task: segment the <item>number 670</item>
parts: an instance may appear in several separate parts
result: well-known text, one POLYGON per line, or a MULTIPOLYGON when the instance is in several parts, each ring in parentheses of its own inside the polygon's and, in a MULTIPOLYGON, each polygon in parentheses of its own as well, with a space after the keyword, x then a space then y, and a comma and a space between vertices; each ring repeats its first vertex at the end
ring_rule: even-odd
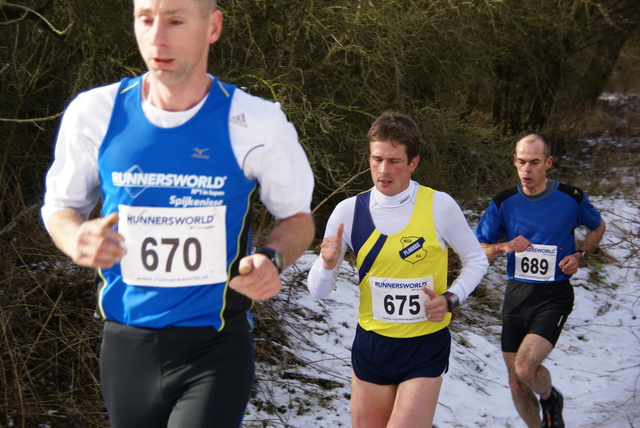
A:
MULTIPOLYGON (((189 238, 184 241, 182 248, 183 263, 187 270, 194 271, 200 267, 202 259, 201 243, 195 238, 189 238), (195 254, 195 261, 191 263, 191 248, 195 254)), ((143 240, 141 251, 141 258, 144 268, 149 271, 155 271, 158 267, 160 261, 156 248, 158 245, 156 239, 150 237, 143 240)), ((171 246, 166 261, 165 272, 171 272, 174 258, 177 251, 180 246, 180 240, 177 238, 162 238, 161 245, 171 246)))

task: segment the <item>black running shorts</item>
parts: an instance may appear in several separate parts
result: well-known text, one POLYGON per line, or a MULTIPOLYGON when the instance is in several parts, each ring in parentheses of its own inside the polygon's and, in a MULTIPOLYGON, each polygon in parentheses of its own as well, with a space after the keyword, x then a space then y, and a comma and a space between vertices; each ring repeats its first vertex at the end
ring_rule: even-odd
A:
POLYGON ((381 385, 395 385, 407 380, 420 377, 436 378, 444 374, 448 369, 451 339, 449 330, 445 328, 434 333, 411 338, 390 338, 364 329, 358 324, 352 350, 352 364, 355 375, 358 379, 381 385))
POLYGON ((507 286, 503 305, 502 338, 502 352, 516 352, 527 334, 536 334, 546 339, 555 346, 568 316, 572 311, 574 300, 573 288, 569 280, 559 282, 538 284, 524 283, 509 279, 507 286))
POLYGON ((132 327, 106 321, 101 348, 100 367, 101 382, 111 426, 115 428, 173 428, 196 427, 235 428, 240 427, 250 392, 254 374, 253 351, 253 340, 250 332, 220 333, 209 327, 150 329, 132 327))

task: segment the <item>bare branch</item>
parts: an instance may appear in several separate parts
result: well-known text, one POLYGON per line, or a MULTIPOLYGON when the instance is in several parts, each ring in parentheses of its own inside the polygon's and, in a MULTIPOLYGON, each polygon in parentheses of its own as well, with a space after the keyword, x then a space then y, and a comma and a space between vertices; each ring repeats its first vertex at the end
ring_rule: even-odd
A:
POLYGON ((24 123, 29 123, 33 124, 41 130, 45 130, 38 122, 48 121, 50 120, 54 120, 60 117, 63 113, 62 112, 51 116, 39 118, 21 119, 16 119, 0 118, 0 122, 24 123))
POLYGON ((10 7, 21 9, 25 11, 25 14, 21 18, 11 21, 4 22, 0 24, 5 25, 14 23, 24 19, 28 13, 32 13, 37 16, 43 21, 47 24, 51 31, 58 35, 65 35, 73 25, 73 22, 68 25, 64 30, 59 30, 52 24, 43 16, 36 11, 23 5, 19 5, 5 2, 7 0, 0 0, 0 8, 5 6, 10 7))
POLYGON ((342 184, 337 188, 329 195, 322 201, 316 205, 317 206, 313 209, 313 213, 315 213, 317 209, 321 206, 326 202, 334 195, 338 193, 343 190, 346 186, 358 177, 363 174, 371 170, 368 167, 367 169, 360 172, 356 174, 342 184))
POLYGON ((32 123, 46 121, 50 120, 54 120, 60 117, 63 113, 57 113, 57 114, 45 117, 37 118, 22 119, 18 119, 0 118, 0 122, 26 123, 32 123))

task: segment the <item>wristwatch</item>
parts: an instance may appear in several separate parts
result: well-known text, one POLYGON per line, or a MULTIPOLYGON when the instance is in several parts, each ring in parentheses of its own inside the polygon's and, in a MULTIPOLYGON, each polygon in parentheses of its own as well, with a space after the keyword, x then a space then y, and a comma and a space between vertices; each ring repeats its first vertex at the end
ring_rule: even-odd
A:
POLYGON ((285 266, 284 256, 279 252, 274 249, 267 247, 261 247, 255 250, 254 254, 261 254, 265 255, 273 262, 277 269, 280 274, 285 266))
POLYGON ((581 254, 582 260, 583 263, 586 264, 588 259, 588 255, 585 251, 581 250, 579 250, 577 251, 581 254))
POLYGON ((443 294, 447 301, 448 308, 448 312, 449 312, 453 313, 454 311, 459 305, 460 304, 459 297, 453 293, 447 291, 443 294))

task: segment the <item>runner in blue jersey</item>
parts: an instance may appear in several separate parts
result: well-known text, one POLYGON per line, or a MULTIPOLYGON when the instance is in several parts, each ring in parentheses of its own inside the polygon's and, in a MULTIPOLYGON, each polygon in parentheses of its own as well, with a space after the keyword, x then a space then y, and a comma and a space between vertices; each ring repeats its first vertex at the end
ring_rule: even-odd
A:
POLYGON ((556 344, 564 324, 573 307, 574 298, 573 289, 569 280, 597 247, 605 231, 605 223, 582 190, 546 178, 553 161, 547 139, 541 134, 527 134, 517 141, 513 161, 520 179, 518 186, 504 191, 493 198, 477 226, 476 235, 489 260, 506 253, 508 282, 503 305, 502 350, 509 375, 510 388, 516 409, 529 428, 540 427, 564 427, 562 412, 564 398, 552 385, 550 372, 541 364, 556 344), (574 230, 584 225, 588 230, 580 250, 576 249, 574 230))
POLYGON ((333 292, 346 250, 353 249, 360 278, 360 303, 355 337, 352 348, 352 363, 353 367, 351 405, 353 428, 374 428, 397 427, 431 428, 444 375, 448 369, 451 339, 448 327, 454 310, 475 288, 486 272, 489 263, 458 205, 450 195, 421 185, 410 178, 420 161, 421 134, 417 125, 409 116, 395 112, 385 112, 374 121, 367 135, 370 170, 374 186, 369 190, 339 203, 328 220, 320 254, 309 272, 308 287, 314 297, 320 299, 333 292), (462 268, 453 282, 448 284, 448 260, 449 248, 460 257, 462 268))
POLYGON ((254 300, 266 300, 281 290, 280 271, 294 262, 312 241, 314 229, 310 211, 314 177, 295 130, 278 104, 255 97, 206 73, 209 48, 221 35, 223 18, 214 0, 134 0, 134 29, 138 46, 149 72, 79 94, 66 109, 56 143, 55 159, 47 176, 43 220, 56 245, 79 265, 96 269, 97 300, 96 317, 105 323, 100 355, 101 382, 111 425, 115 428, 140 427, 239 427, 249 399, 254 372, 251 306, 254 300), (253 203, 258 197, 277 221, 263 246, 254 250, 251 228, 253 203), (101 201, 101 214, 91 219, 90 214, 101 201))

